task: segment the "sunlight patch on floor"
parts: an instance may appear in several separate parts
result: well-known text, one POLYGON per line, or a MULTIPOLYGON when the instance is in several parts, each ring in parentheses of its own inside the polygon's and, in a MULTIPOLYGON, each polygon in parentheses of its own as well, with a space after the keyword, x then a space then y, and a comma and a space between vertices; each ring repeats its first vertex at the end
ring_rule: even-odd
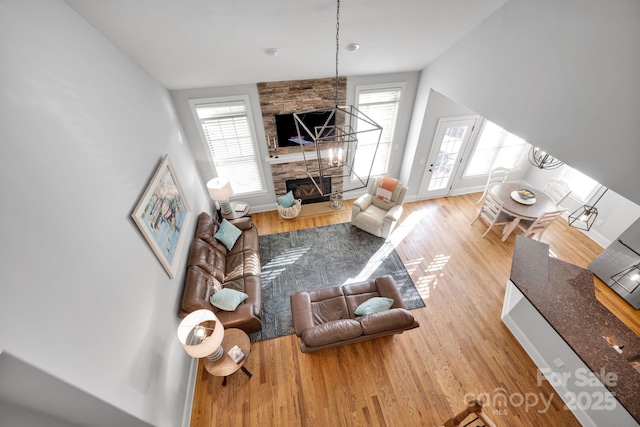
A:
POLYGON ((404 264, 407 270, 410 275, 414 273, 417 269, 424 259, 425 258, 418 258, 411 261, 407 262, 404 263, 404 264))
POLYGON ((418 212, 412 212, 406 219, 402 220, 398 226, 392 231, 388 239, 392 244, 394 248, 398 247, 398 246, 402 240, 407 237, 408 234, 413 231, 420 221, 424 213, 418 212))
POLYGON ((425 300, 429 298, 432 287, 436 287, 437 283, 437 279, 436 275, 426 275, 420 277, 415 285, 421 297, 425 300))
POLYGON ((429 298, 431 291, 437 288, 438 282, 438 278, 442 276, 444 268, 452 256, 441 254, 435 256, 431 262, 424 271, 425 274, 421 276, 415 284, 418 291, 423 299, 429 298))
POLYGON ((269 281, 274 279, 284 272, 285 272, 287 267, 293 264, 307 252, 310 250, 310 247, 305 247, 301 248, 292 248, 284 251, 262 267, 262 273, 261 277, 263 281, 269 281))
POLYGON ((389 242, 385 242, 376 252, 369 260, 365 266, 360 272, 357 276, 348 279, 342 284, 348 284, 360 282, 369 280, 372 275, 387 257, 391 254, 394 249, 393 245, 389 244, 389 242))

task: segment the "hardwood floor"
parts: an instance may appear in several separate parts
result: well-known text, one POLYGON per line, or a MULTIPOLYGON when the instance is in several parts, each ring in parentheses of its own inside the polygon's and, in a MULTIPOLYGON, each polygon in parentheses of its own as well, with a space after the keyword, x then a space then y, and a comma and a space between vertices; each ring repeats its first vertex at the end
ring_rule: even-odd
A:
MULTIPOLYGON (((254 344, 246 366, 254 375, 251 379, 240 372, 229 377, 225 388, 221 386, 222 378, 212 377, 199 366, 191 423, 192 427, 273 425, 282 426, 438 426, 465 407, 465 398, 474 394, 486 402, 484 412, 499 426, 580 426, 547 381, 537 384, 537 368, 500 320, 505 285, 509 276, 515 235, 501 243, 498 226, 482 239, 486 226, 481 220, 470 226, 478 208, 476 194, 405 203, 403 216, 391 239, 425 301, 427 307, 411 311, 422 323, 419 328, 401 334, 310 354, 301 354, 295 334, 254 344), (522 404, 520 397, 525 397, 530 404, 522 404)), ((551 226, 542 239, 559 259, 584 267, 603 249, 560 219, 551 226)), ((350 221, 350 204, 347 200, 344 211, 283 221, 276 211, 254 214, 253 219, 261 235, 350 221)), ((597 295, 640 335, 640 315, 601 283, 596 283, 597 295)))

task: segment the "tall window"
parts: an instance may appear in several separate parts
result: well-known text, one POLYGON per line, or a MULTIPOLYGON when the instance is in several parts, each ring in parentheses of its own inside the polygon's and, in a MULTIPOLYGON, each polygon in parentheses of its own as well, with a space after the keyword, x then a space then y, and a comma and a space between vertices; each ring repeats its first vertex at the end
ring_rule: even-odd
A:
MULTIPOLYGON (((355 154, 354 171, 360 178, 368 176, 370 167, 372 176, 387 174, 390 161, 395 127, 402 89, 401 87, 386 87, 373 89, 362 89, 358 91, 357 108, 363 113, 383 128, 379 145, 376 152, 376 148, 378 132, 365 133, 358 136, 358 148, 355 154)), ((357 129, 360 131, 365 129, 357 129)))
POLYGON ((196 100, 190 101, 199 122, 201 132, 201 136, 210 155, 210 161, 215 171, 215 176, 225 176, 229 178, 234 194, 245 194, 263 191, 265 187, 263 182, 259 159, 254 141, 248 107, 248 98, 243 99, 223 100, 196 100))
POLYGON ((518 169, 526 157, 528 149, 530 146, 526 141, 506 131, 497 125, 487 120, 486 120, 477 144, 471 159, 463 176, 466 177, 482 175, 487 175, 494 167, 504 167, 510 169, 518 169))
POLYGON ((575 197, 585 202, 587 202, 594 195, 601 185, 596 181, 577 170, 567 165, 563 165, 556 179, 562 180, 568 184, 572 191, 571 196, 575 197))

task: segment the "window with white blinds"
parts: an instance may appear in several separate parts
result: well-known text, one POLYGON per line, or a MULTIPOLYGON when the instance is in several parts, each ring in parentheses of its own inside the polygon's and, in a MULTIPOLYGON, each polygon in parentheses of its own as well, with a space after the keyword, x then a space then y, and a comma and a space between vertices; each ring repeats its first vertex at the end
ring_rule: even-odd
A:
POLYGON ((555 178, 566 182, 571 189, 571 196, 586 202, 594 196, 596 192, 601 186, 601 184, 579 171, 565 164, 561 168, 559 174, 555 178))
MULTIPOLYGON (((361 178, 368 176, 370 167, 372 176, 387 174, 390 163, 394 133, 402 90, 399 86, 373 89, 361 88, 357 94, 357 108, 363 113, 383 128, 379 145, 376 152, 376 145, 378 141, 378 132, 371 132, 358 135, 358 146, 355 154, 354 171, 361 178)), ((366 130, 366 123, 358 121, 358 131, 366 130)))
POLYGON ((196 103, 193 104, 201 129, 201 135, 210 154, 215 176, 225 176, 229 178, 234 194, 239 195, 264 191, 264 185, 258 157, 247 107, 248 99, 219 102, 196 103))
POLYGON ((493 168, 500 167, 504 167, 512 170, 520 168, 526 158, 528 150, 530 146, 526 141, 508 132, 490 121, 486 120, 471 158, 463 175, 465 177, 488 175, 493 168))

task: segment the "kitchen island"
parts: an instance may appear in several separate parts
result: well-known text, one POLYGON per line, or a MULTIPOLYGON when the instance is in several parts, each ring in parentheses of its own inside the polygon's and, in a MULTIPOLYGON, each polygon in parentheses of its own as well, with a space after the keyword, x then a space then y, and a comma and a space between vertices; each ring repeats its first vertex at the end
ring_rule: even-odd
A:
POLYGON ((549 245, 521 236, 517 236, 514 250, 510 280, 507 284, 502 319, 539 368, 541 372, 583 425, 594 426, 640 426, 640 372, 632 365, 640 356, 640 338, 598 301, 595 296, 593 272, 549 256, 549 245))

